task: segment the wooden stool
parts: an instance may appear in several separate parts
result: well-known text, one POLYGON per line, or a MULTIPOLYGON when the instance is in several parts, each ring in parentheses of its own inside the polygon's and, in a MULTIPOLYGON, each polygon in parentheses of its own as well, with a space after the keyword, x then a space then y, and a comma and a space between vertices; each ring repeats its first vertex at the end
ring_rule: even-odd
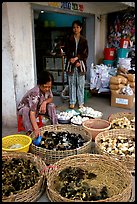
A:
MULTIPOLYGON (((18 115, 18 132, 23 131, 25 131, 25 129, 22 122, 22 116, 20 115, 18 115)), ((38 117, 39 121, 37 123, 39 128, 43 126, 42 120, 42 116, 40 115, 38 115, 38 117)))

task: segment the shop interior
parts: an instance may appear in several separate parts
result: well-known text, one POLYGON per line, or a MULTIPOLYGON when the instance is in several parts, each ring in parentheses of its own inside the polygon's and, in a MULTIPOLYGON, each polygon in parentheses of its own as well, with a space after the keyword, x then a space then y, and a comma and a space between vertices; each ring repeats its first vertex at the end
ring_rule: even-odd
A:
MULTIPOLYGON (((71 26, 73 21, 75 20, 79 20, 83 23, 85 22, 85 18, 80 16, 64 14, 57 13, 53 12, 49 12, 41 10, 34 10, 34 17, 35 35, 35 39, 36 55, 36 59, 37 73, 38 73, 43 69, 44 69, 43 61, 43 57, 46 56, 50 56, 55 55, 59 56, 63 50, 64 42, 66 37, 71 34, 71 26)), ((84 27, 83 28, 82 33, 84 36, 85 32, 84 27)))
POLYGON ((53 90, 54 94, 59 95, 60 95, 60 93, 68 83, 67 80, 67 76, 64 70, 65 68, 65 53, 63 49, 64 47, 64 43, 66 39, 66 37, 70 35, 72 31, 72 22, 75 20, 79 20, 83 23, 83 28, 81 34, 86 37, 86 17, 76 15, 68 14, 64 14, 53 12, 46 11, 42 10, 34 10, 34 26, 35 40, 36 62, 36 69, 37 75, 43 70, 47 70, 51 72, 52 72, 54 79, 55 84, 54 82, 53 90))

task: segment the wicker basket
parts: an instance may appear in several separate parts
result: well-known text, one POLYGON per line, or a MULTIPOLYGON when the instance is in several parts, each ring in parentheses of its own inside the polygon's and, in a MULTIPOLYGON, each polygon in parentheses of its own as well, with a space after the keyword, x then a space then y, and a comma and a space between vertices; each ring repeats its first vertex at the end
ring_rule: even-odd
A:
POLYGON ((126 165, 129 170, 130 171, 134 171, 135 167, 135 160, 132 156, 128 155, 124 156, 124 157, 117 154, 113 154, 107 153, 108 152, 102 150, 101 147, 101 139, 104 138, 104 139, 109 138, 113 139, 118 137, 119 136, 129 138, 135 138, 135 132, 131 130, 123 129, 113 129, 111 130, 110 130, 99 133, 95 139, 95 144, 97 152, 101 154, 105 154, 110 156, 118 160, 123 164, 126 165))
POLYGON ((45 163, 41 158, 34 155, 30 153, 23 153, 25 152, 18 153, 14 152, 8 153, 10 152, 2 152, 2 158, 8 159, 11 160, 13 158, 24 158, 29 160, 36 166, 38 171, 40 174, 40 176, 38 182, 33 186, 26 190, 19 191, 18 193, 12 195, 7 197, 5 196, 2 197, 2 202, 34 202, 38 199, 45 189, 46 185, 46 171, 43 171, 47 168, 45 163))
POLYGON ((98 134, 103 131, 107 130, 111 128, 111 124, 106 120, 100 119, 91 119, 84 121, 82 124, 82 125, 85 129, 90 135, 91 136, 93 141, 95 140, 95 138, 97 135, 98 134))
MULTIPOLYGON (((74 200, 63 197, 60 195, 57 189, 58 183, 58 176, 61 171, 66 168, 70 166, 73 167, 79 167, 84 170, 91 171, 97 175, 96 179, 90 180, 88 185, 93 186, 98 188, 102 188, 102 186, 106 185, 108 190, 109 196, 110 197, 102 200, 93 201, 96 202, 128 202, 131 196, 131 191, 132 187, 131 180, 131 174, 126 167, 121 164, 121 163, 110 157, 105 155, 93 154, 82 154, 80 155, 76 155, 70 156, 59 161, 54 164, 58 167, 55 171, 51 170, 47 178, 47 189, 46 189, 48 197, 52 202, 82 202, 82 200, 74 200)), ((87 201, 90 202, 94 202, 92 201, 87 201)))
MULTIPOLYGON (((84 143, 84 145, 78 148, 71 150, 66 150, 62 151, 58 150, 58 151, 53 150, 49 150, 41 147, 36 146, 32 143, 30 147, 30 152, 34 154, 38 155, 41 157, 42 157, 46 164, 52 164, 57 161, 63 158, 68 156, 73 155, 84 153, 87 153, 91 151, 92 138, 89 135, 84 129, 85 128, 81 127, 65 124, 61 124, 59 125, 48 125, 41 128, 40 127, 40 131, 41 135, 43 135, 45 131, 54 131, 55 133, 58 132, 69 131, 67 132, 74 133, 81 134, 81 135, 87 142, 84 143)), ((30 136, 33 140, 35 136, 33 132, 30 136)))
POLYGON ((130 112, 118 112, 114 114, 112 114, 108 117, 108 121, 111 122, 115 119, 117 118, 121 118, 126 117, 130 120, 131 118, 132 120, 134 116, 135 118, 135 114, 130 112))

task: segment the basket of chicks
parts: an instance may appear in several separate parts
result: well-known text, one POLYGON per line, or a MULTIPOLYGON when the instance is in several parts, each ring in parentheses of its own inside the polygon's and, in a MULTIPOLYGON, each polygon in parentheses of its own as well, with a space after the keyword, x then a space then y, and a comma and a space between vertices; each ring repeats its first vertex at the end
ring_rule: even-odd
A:
POLYGON ((30 136, 31 137, 33 141, 30 147, 30 152, 33 153, 42 157, 47 165, 52 164, 57 161, 65 157, 72 155, 84 153, 87 153, 91 151, 92 138, 89 135, 84 129, 83 127, 79 126, 75 126, 67 124, 60 124, 56 125, 48 125, 41 128, 40 129, 41 135, 41 139, 39 143, 40 144, 35 144, 35 137, 34 133, 31 133, 30 136))
POLYGON ((126 129, 135 130, 135 114, 130 112, 117 112, 119 113, 111 114, 108 119, 111 124, 111 129, 124 129, 122 128, 126 129))
POLYGON ((131 191, 132 187, 131 180, 131 174, 125 166, 124 166, 118 161, 106 155, 92 154, 86 153, 88 154, 83 154, 70 156, 63 159, 54 163, 56 170, 50 170, 47 179, 47 186, 46 190, 48 197, 51 202, 128 202, 131 197, 131 191))
POLYGON ((103 154, 109 155, 120 161, 122 164, 126 165, 130 172, 135 170, 135 131, 126 129, 110 129, 112 130, 107 130, 98 134, 95 139, 95 143, 96 149, 98 153, 103 154))
POLYGON ((45 176, 46 176, 44 169, 46 168, 46 164, 45 163, 41 158, 34 155, 30 153, 18 152, 20 153, 14 152, 2 152, 2 202, 35 202, 37 199, 43 192, 45 188, 46 182, 45 176))

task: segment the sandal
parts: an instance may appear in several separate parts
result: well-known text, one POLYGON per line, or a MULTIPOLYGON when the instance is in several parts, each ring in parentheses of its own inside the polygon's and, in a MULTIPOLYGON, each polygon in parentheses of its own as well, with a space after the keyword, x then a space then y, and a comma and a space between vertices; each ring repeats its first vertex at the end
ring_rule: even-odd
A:
POLYGON ((82 104, 78 106, 80 107, 78 108, 83 108, 84 106, 84 104, 82 104))
POLYGON ((74 104, 70 104, 69 108, 72 109, 74 109, 75 105, 74 104))

